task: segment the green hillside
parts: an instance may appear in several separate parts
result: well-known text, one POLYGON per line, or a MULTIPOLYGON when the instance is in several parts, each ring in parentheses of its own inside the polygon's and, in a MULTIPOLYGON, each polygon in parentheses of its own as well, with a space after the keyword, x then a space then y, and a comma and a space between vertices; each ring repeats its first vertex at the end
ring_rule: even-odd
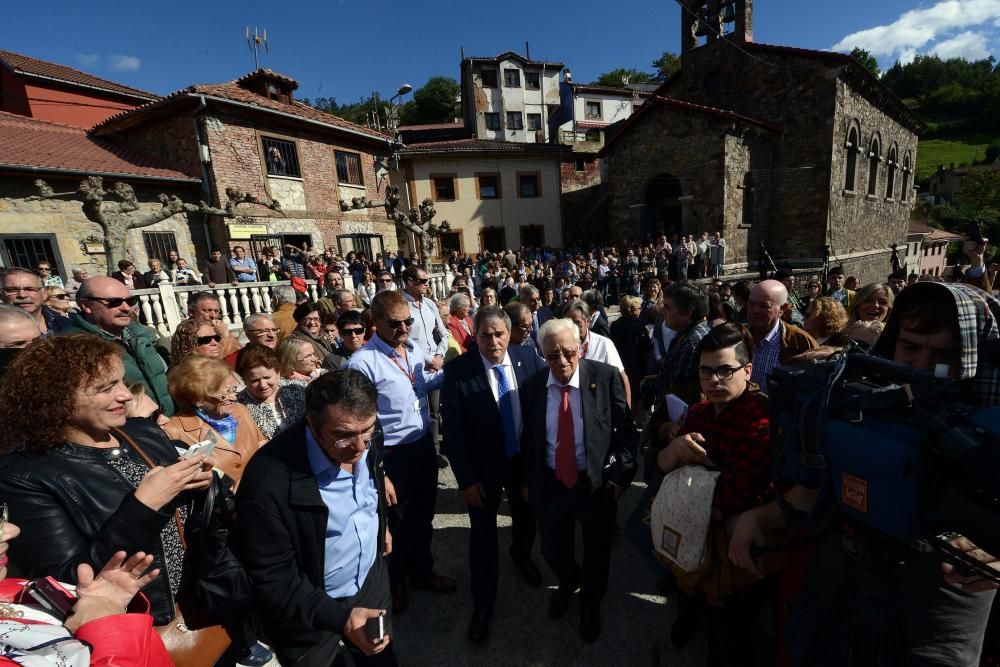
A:
POLYGON ((916 180, 919 184, 929 177, 943 164, 947 169, 952 163, 956 166, 963 165, 968 165, 984 159, 986 149, 993 137, 982 134, 971 133, 965 136, 952 136, 947 138, 931 136, 920 140, 918 145, 916 167, 916 180))

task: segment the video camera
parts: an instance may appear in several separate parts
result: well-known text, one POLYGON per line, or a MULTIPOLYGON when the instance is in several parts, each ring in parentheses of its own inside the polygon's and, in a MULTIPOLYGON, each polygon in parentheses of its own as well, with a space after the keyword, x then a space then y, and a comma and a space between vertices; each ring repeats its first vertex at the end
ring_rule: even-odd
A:
POLYGON ((959 382, 861 353, 850 353, 828 361, 775 369, 769 378, 770 419, 779 477, 821 489, 813 518, 826 511, 884 537, 897 539, 921 551, 937 550, 958 567, 999 582, 1000 575, 951 546, 949 540, 960 534, 991 554, 1000 554, 1000 407, 979 408, 964 398, 959 382))

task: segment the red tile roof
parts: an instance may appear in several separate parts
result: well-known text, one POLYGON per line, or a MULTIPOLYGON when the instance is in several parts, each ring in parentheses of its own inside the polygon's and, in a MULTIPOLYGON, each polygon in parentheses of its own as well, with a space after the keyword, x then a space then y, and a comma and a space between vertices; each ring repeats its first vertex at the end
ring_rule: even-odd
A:
MULTIPOLYGON (((263 70, 259 70, 232 81, 215 84, 197 84, 172 93, 166 97, 134 109, 117 114, 94 126, 90 131, 98 131, 102 134, 112 133, 119 122, 125 119, 135 119, 149 111, 160 109, 177 101, 203 95, 222 100, 255 107, 265 112, 276 112, 293 116, 305 120, 363 135, 374 140, 387 141, 391 139, 388 133, 365 127, 346 120, 296 101, 286 103, 270 99, 244 87, 240 84, 251 80, 263 70)), ((294 80, 279 74, 270 73, 278 79, 294 83, 294 80)))
POLYGON ((0 62, 18 74, 56 80, 66 84, 86 87, 125 96, 139 98, 143 100, 154 100, 159 99, 158 95, 106 80, 63 65, 52 63, 23 55, 0 49, 0 62))
POLYGON ((467 138, 455 140, 430 142, 408 144, 401 152, 403 156, 419 154, 442 153, 479 153, 483 152, 496 153, 560 154, 564 149, 561 145, 540 143, 512 142, 483 139, 467 138))
POLYGON ((61 173, 103 175, 198 183, 200 178, 183 172, 157 158, 107 140, 89 136, 83 129, 0 111, 0 169, 61 173))

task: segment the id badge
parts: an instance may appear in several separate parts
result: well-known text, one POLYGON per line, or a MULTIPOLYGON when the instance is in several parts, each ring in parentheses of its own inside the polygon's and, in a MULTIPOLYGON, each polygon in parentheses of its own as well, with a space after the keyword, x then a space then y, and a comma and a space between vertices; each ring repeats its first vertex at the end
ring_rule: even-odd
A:
POLYGON ((413 408, 415 413, 421 413, 423 408, 426 404, 427 398, 423 397, 424 398, 416 398, 413 403, 413 408))

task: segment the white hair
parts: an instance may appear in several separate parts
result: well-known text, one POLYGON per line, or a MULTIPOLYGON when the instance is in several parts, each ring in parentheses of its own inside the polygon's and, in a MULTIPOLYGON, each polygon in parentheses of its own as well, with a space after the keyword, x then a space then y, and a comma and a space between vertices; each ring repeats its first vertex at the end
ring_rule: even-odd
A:
POLYGON ((573 339, 576 344, 580 344, 580 334, 579 329, 573 321, 567 318, 558 318, 549 320, 543 324, 538 333, 538 341, 540 346, 544 347, 545 340, 558 334, 565 331, 571 334, 573 339))
POLYGON ((38 325, 34 317, 22 308, 16 306, 0 303, 0 324, 9 324, 24 321, 29 321, 37 327, 38 325))
POLYGON ((471 306, 471 300, 464 294, 456 293, 449 299, 449 312, 454 312, 459 308, 465 306, 471 306))
POLYGON ((277 301, 281 304, 295 304, 296 300, 295 291, 290 285, 278 285, 273 290, 273 295, 276 301, 277 301))

